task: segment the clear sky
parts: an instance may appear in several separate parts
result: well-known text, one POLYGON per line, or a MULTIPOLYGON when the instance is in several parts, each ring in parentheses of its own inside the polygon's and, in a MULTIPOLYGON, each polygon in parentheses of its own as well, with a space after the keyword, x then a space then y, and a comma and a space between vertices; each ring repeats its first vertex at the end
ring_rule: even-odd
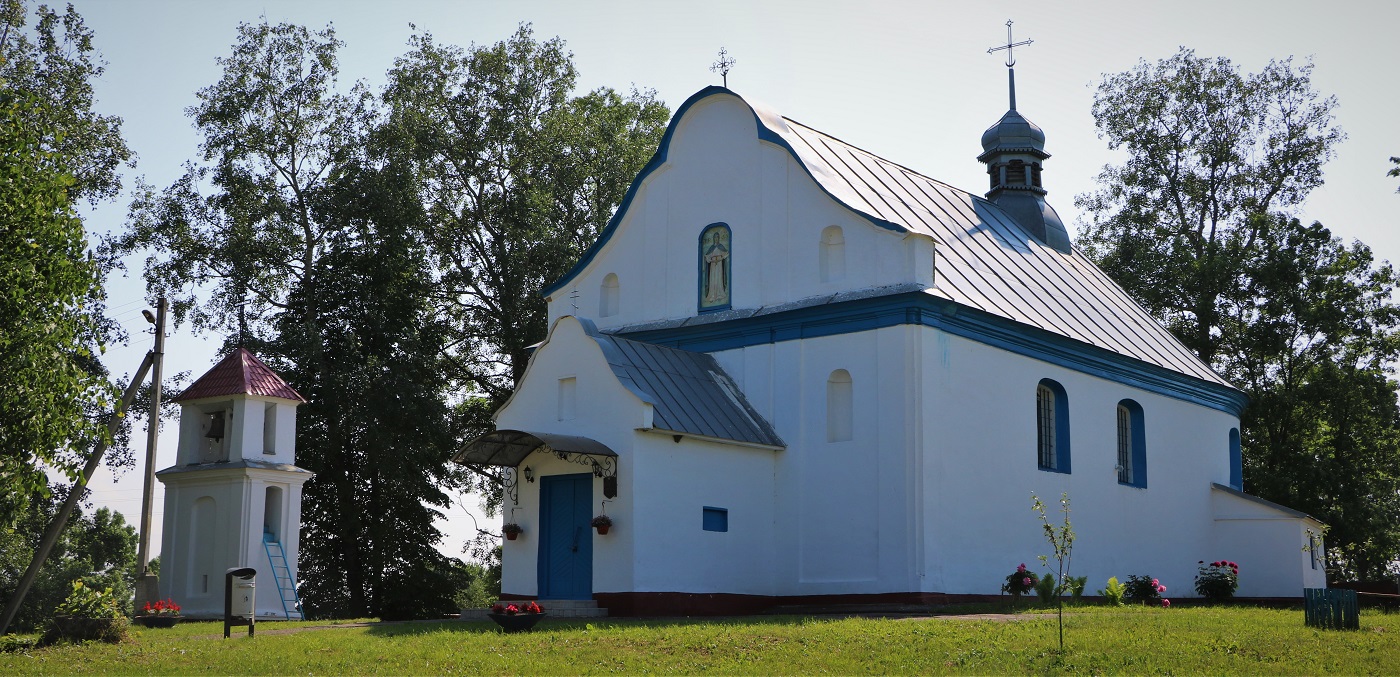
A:
MULTIPOLYGON (((1315 89, 1339 97, 1338 121, 1349 137, 1326 169, 1326 184, 1303 206, 1302 218, 1321 221, 1342 238, 1364 240, 1381 259, 1400 260, 1397 179, 1385 177, 1390 155, 1400 155, 1400 128, 1393 47, 1400 2, 1239 1, 974 3, 925 0, 901 2, 764 1, 452 2, 361 0, 315 1, 71 0, 92 30, 109 67, 97 87, 99 111, 123 117, 125 138, 138 156, 138 166, 125 172, 128 190, 139 176, 162 188, 179 177, 181 163, 195 158, 200 139, 184 114, 198 89, 214 83, 221 72, 214 59, 229 52, 238 22, 292 22, 318 29, 331 22, 346 45, 340 53, 341 86, 362 79, 377 90, 395 57, 405 52, 411 22, 446 44, 489 44, 507 38, 521 22, 532 22, 538 39, 561 36, 573 53, 581 92, 598 87, 654 89, 672 109, 697 90, 721 80, 708 69, 722 46, 738 61, 729 75, 730 88, 789 117, 950 184, 980 193, 985 183, 979 137, 1007 108, 1004 56, 985 51, 1006 41, 1005 21, 1015 19, 1015 39, 1035 42, 1017 50, 1018 109, 1047 133, 1044 187, 1073 235, 1079 224, 1073 196, 1093 190, 1098 169, 1115 158, 1095 132, 1090 110, 1095 85, 1103 74, 1129 69, 1140 59, 1163 59, 1185 45, 1201 56, 1225 56, 1252 73, 1274 58, 1313 58, 1315 89)), ((109 349, 106 361, 115 373, 132 373, 151 343, 144 324, 140 257, 132 257, 129 278, 110 281, 112 313, 133 333, 132 346, 109 349)), ((222 336, 193 336, 181 326, 167 343, 166 374, 189 369, 196 377, 215 363, 222 336)), ((105 469, 93 482, 95 501, 138 521, 141 490, 139 467, 115 479, 105 469)), ((457 556, 478 512, 476 497, 464 497, 445 523, 444 552, 457 556)), ((86 214, 91 234, 122 228, 129 196, 86 214)), ((159 443, 158 469, 173 463, 175 438, 169 424, 159 443)), ((162 493, 158 484, 152 552, 158 552, 162 493)), ((144 423, 133 432, 139 459, 144 449, 144 423)))

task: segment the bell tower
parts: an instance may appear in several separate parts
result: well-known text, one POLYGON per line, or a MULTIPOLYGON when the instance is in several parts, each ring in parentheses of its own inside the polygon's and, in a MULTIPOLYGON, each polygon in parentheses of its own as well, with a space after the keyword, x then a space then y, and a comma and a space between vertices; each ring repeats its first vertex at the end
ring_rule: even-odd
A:
POLYGON ((1011 21, 1007 21, 1008 36, 1006 45, 992 48, 987 52, 1006 51, 1009 89, 1009 108, 999 121, 984 132, 981 141, 984 152, 976 159, 986 164, 990 180, 990 189, 986 197, 1005 211, 1028 232, 1049 247, 1064 253, 1072 251, 1069 236, 1058 214, 1045 200, 1046 191, 1041 184, 1042 162, 1051 156, 1044 151, 1045 133, 1017 111, 1014 72, 1013 47, 1032 44, 1031 40, 1012 42, 1011 21))
POLYGON ((314 475, 295 465, 296 408, 306 400, 248 350, 239 347, 174 399, 182 406, 176 464, 156 474, 165 487, 160 589, 161 598, 174 598, 188 617, 223 617, 223 574, 231 567, 250 567, 257 570, 256 613, 258 620, 302 619, 296 584, 302 485, 314 475))

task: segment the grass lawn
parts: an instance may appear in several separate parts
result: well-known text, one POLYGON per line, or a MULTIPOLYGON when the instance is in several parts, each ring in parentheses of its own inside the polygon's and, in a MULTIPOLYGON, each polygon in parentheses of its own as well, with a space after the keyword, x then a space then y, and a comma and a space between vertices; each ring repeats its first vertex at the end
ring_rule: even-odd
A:
POLYGON ((1058 655, 1054 615, 1039 613, 1029 619, 1007 622, 950 617, 905 619, 766 617, 723 619, 545 621, 531 634, 503 635, 489 622, 412 623, 280 633, 275 630, 315 624, 261 623, 254 639, 234 628, 234 639, 223 640, 221 623, 187 623, 165 631, 133 627, 131 640, 115 645, 94 643, 0 653, 1 674, 437 674, 722 673, 726 674, 897 673, 1024 673, 1395 674, 1400 668, 1400 615, 1363 611, 1360 631, 1320 631, 1304 627, 1302 610, 1203 607, 1170 609, 1088 607, 1066 612, 1067 654, 1058 655))

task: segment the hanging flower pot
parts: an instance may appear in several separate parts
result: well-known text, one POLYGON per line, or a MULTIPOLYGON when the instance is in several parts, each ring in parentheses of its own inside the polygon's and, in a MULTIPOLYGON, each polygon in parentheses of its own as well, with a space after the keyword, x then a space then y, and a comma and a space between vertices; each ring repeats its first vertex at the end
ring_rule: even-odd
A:
POLYGON ((523 532, 523 528, 519 525, 515 523, 508 523, 503 526, 503 533, 507 540, 514 541, 523 532))
POLYGON ((612 524, 612 520, 605 514, 601 514, 591 520, 591 526, 597 529, 598 535, 607 535, 612 524))

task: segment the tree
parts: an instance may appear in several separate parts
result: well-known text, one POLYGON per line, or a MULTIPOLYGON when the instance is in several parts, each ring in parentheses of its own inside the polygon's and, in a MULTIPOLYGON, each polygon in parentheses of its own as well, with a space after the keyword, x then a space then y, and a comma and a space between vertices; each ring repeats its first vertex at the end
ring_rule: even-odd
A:
POLYGON ((1331 119, 1336 100, 1314 92, 1309 81, 1311 64, 1295 67, 1290 60, 1272 61, 1258 74, 1243 75, 1226 58, 1205 59, 1184 48, 1171 58, 1105 77, 1095 98, 1094 113, 1101 136, 1130 156, 1124 164, 1103 169, 1099 191, 1076 198, 1088 217, 1080 242, 1089 255, 1206 362, 1242 388, 1252 398, 1241 419, 1246 488, 1260 496, 1304 510, 1329 523, 1329 574, 1333 579, 1376 576, 1400 551, 1395 525, 1400 519, 1395 468, 1400 462, 1400 417, 1390 365, 1396 357, 1400 312, 1389 298, 1398 281, 1389 264, 1376 265, 1369 249, 1358 242, 1346 247, 1319 223, 1305 226, 1289 214, 1322 180, 1322 168, 1343 136, 1331 119))
POLYGON ((1101 189, 1075 198, 1088 220, 1079 243, 1093 259, 1206 362, 1214 365, 1221 337, 1235 330, 1224 307, 1241 302, 1235 295, 1244 265, 1260 247, 1261 216, 1295 207, 1322 182, 1322 168, 1345 135, 1332 122, 1336 98, 1319 96, 1310 85, 1311 63, 1295 67, 1290 59, 1270 62, 1259 74, 1243 74, 1227 58, 1197 58, 1192 50, 1183 48, 1175 55, 1151 65, 1144 60, 1127 72, 1105 76, 1094 99, 1093 112, 1100 137, 1130 156, 1122 165, 1105 167, 1098 179, 1101 189))
MULTIPOLYGON (((128 599, 133 591, 136 554, 136 533, 133 527, 126 524, 121 514, 100 507, 91 517, 78 512, 70 519, 70 525, 45 563, 17 615, 12 627, 25 631, 38 630, 71 591, 74 580, 80 580, 97 589, 111 588, 123 600, 128 599)), ((9 599, 32 556, 44 528, 53 517, 67 492, 67 487, 53 486, 49 492, 34 492, 15 528, 0 531, 0 599, 9 599)))
MULTIPOLYGON (((1400 157, 1393 156, 1389 159, 1395 166, 1388 171, 1387 175, 1393 177, 1400 177, 1400 157)), ((1396 192, 1400 194, 1400 188, 1397 188, 1396 192)))
POLYGON ((1375 265, 1371 250, 1359 242, 1346 246, 1318 222, 1305 227, 1295 219, 1274 218, 1260 233, 1264 243, 1259 259, 1251 263, 1249 297, 1254 301, 1236 336, 1232 337, 1228 376, 1250 393, 1251 401, 1241 420, 1245 483, 1254 493, 1315 515, 1331 526, 1328 536, 1328 570, 1334 580, 1380 579, 1387 575, 1389 564, 1400 555, 1400 426, 1400 416, 1391 366, 1400 355, 1400 309, 1391 300, 1400 278, 1390 264, 1375 265))
POLYGON ((243 24, 219 82, 198 92, 199 103, 187 111, 203 135, 202 164, 189 163, 183 178, 161 192, 145 186, 133 205, 128 231, 109 243, 114 252, 153 251, 145 272, 149 293, 170 295, 177 323, 187 319, 197 328, 232 331, 241 315, 251 320, 245 342, 310 400, 298 416, 298 463, 317 474, 304 488, 301 571, 306 604, 311 615, 404 617, 439 613, 453 595, 448 568, 433 546, 441 537, 432 523, 448 500, 439 485, 453 481, 445 381, 439 363, 445 337, 429 303, 431 277, 419 226, 422 214, 407 173, 378 150, 374 103, 361 84, 342 94, 336 90, 338 41, 332 29, 315 32, 294 25, 243 24))
MULTIPOLYGON (((410 51, 395 62, 383 98, 390 112, 387 130, 412 165, 427 221, 425 233, 438 275, 433 302, 450 322, 448 369, 458 391, 469 394, 458 406, 459 431, 467 439, 490 429, 489 414, 508 398, 528 362, 530 347, 546 333, 546 307, 540 291, 567 271, 608 221, 634 177, 660 142, 670 112, 651 91, 633 91, 625 97, 606 87, 574 97, 576 71, 561 39, 538 41, 525 23, 507 41, 466 49, 437 43, 429 32, 410 38, 410 51)), ((499 500, 496 479, 486 474, 478 485, 492 505, 499 500)))
POLYGON ((94 202, 113 195, 120 186, 117 166, 132 155, 119 135, 120 119, 95 114, 90 81, 102 74, 102 65, 94 50, 91 34, 71 7, 61 16, 40 5, 33 34, 25 31, 27 9, 21 0, 0 0, 0 318, 0 383, 8 384, 0 394, 0 523, 13 525, 32 495, 48 491, 42 465, 75 476, 89 447, 105 432, 96 417, 115 393, 99 360, 103 345, 120 336, 120 328, 103 317, 105 265, 88 254, 83 224, 73 210, 78 200, 94 202))
POLYGON ((1062 526, 1052 525, 1047 517, 1045 504, 1036 494, 1032 493, 1032 508, 1040 520, 1044 536, 1051 547, 1052 555, 1038 555, 1043 566, 1050 567, 1049 561, 1052 556, 1057 564, 1059 576, 1055 580, 1052 590, 1058 605, 1059 652, 1064 653, 1063 596, 1072 591, 1072 581, 1070 573, 1073 546, 1076 536, 1070 520, 1070 501, 1067 492, 1062 492, 1060 503, 1060 511, 1063 515, 1062 526))

